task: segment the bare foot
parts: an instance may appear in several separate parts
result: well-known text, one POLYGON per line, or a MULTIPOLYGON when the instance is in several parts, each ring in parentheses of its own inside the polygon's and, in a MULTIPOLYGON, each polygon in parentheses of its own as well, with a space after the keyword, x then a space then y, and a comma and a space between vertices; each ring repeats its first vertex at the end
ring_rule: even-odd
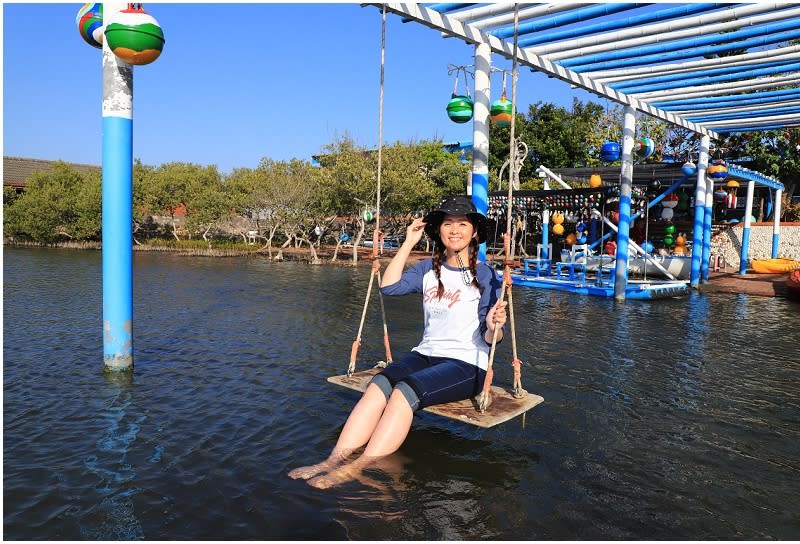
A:
POLYGON ((301 467, 291 470, 288 474, 289 478, 307 480, 324 472, 330 471, 341 465, 352 452, 352 450, 334 450, 327 459, 319 463, 313 465, 301 467))
POLYGON ((362 471, 373 462, 379 458, 373 457, 369 458, 362 456, 351 463, 339 467, 327 473, 308 480, 308 484, 319 489, 326 489, 356 479, 362 478, 362 471))
POLYGON ((327 489, 355 479, 360 473, 360 469, 351 467, 350 465, 345 465, 327 473, 308 480, 308 484, 319 489, 327 489))

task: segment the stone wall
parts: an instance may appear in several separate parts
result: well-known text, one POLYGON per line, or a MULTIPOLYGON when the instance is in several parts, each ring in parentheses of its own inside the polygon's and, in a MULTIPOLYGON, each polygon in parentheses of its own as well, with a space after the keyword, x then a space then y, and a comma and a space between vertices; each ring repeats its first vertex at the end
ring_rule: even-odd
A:
MULTIPOLYGON (((712 237, 712 253, 722 254, 728 266, 738 267, 740 262, 740 256, 744 224, 737 224, 732 226, 726 226, 718 233, 712 237)), ((751 224, 749 244, 748 259, 766 259, 772 257, 773 224, 769 222, 751 224)), ((792 259, 800 260, 800 223, 780 223, 778 256, 792 259)))

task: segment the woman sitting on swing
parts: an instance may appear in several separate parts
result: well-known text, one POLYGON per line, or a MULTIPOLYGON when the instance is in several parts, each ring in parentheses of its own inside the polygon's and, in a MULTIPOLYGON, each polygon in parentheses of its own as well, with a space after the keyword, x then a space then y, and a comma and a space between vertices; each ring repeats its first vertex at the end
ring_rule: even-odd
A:
POLYGON ((484 382, 493 336, 497 328, 497 341, 501 341, 506 320, 506 302, 499 299, 502 281, 488 265, 477 261, 478 245, 487 239, 487 219, 478 212, 468 197, 452 196, 444 199, 438 207, 421 219, 415 219, 407 228, 405 241, 387 267, 381 283, 381 293, 388 295, 423 294, 424 332, 420 344, 375 375, 348 418, 335 447, 327 459, 315 465, 294 469, 288 474, 292 478, 307 479, 311 486, 327 488, 355 478, 371 462, 395 452, 407 437, 415 411, 428 406, 471 398, 480 393, 484 382), (404 269, 411 251, 422 238, 425 231, 436 244, 434 256, 404 269), (354 461, 346 463, 353 452, 365 445, 363 453, 354 461))

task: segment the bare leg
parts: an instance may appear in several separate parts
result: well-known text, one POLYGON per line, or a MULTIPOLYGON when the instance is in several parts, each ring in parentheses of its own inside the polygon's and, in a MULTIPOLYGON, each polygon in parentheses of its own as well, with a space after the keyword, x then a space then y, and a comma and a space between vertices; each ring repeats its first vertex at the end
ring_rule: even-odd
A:
POLYGON ((408 434, 413 420, 413 412, 404 395, 396 389, 392 395, 384 412, 367 443, 364 453, 357 459, 351 463, 340 466, 326 474, 311 479, 308 483, 316 488, 325 489, 358 478, 363 470, 380 458, 395 452, 401 446, 408 434))
POLYGON ((350 414, 346 422, 335 447, 328 458, 321 462, 313 465, 296 468, 288 473, 289 477, 295 479, 307 479, 333 469, 344 463, 349 456, 357 449, 366 444, 376 427, 387 404, 384 394, 376 385, 370 384, 365 392, 350 414))

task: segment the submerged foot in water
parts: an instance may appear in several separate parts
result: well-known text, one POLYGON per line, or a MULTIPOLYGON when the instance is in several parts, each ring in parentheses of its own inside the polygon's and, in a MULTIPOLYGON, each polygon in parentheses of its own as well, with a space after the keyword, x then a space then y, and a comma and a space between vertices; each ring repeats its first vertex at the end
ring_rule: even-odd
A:
POLYGON ((308 479, 326 472, 331 471, 342 464, 353 450, 334 450, 327 459, 319 463, 313 465, 295 468, 288 473, 288 476, 293 479, 299 479, 308 480, 308 479))
POLYGON ((308 484, 319 489, 327 489, 353 480, 360 479, 362 475, 362 471, 373 461, 378 458, 365 458, 363 456, 349 464, 343 465, 327 473, 308 480, 308 484))

